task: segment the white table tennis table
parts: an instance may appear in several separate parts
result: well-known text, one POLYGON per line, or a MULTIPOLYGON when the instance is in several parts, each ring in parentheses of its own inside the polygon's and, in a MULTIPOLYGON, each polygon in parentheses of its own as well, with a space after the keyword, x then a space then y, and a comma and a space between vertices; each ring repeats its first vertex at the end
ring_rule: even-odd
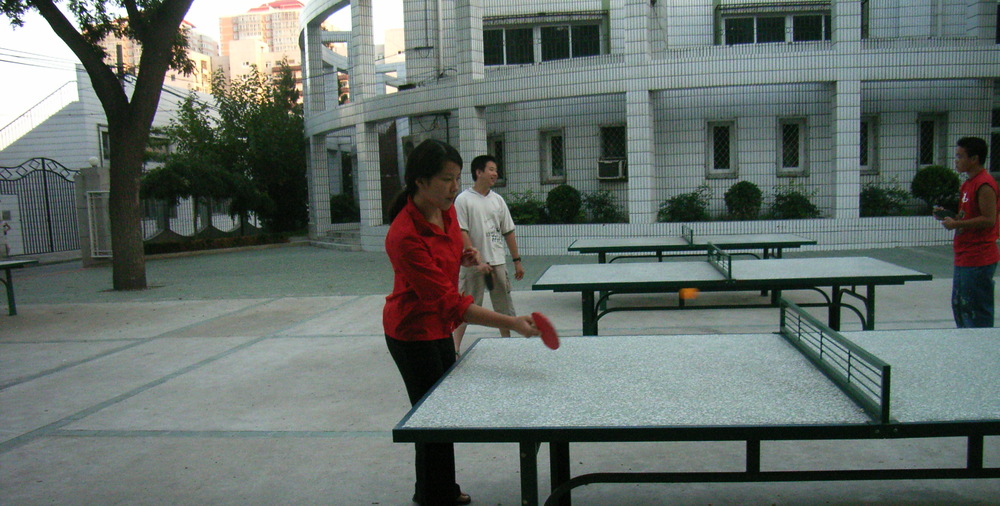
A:
POLYGON ((611 263, 618 259, 635 258, 655 258, 659 261, 672 256, 692 256, 704 254, 711 244, 722 250, 761 250, 761 254, 748 252, 739 254, 750 255, 759 259, 782 258, 784 249, 818 244, 815 240, 795 234, 774 233, 768 234, 722 234, 700 235, 694 233, 693 229, 685 225, 680 236, 628 237, 586 238, 576 240, 568 247, 568 251, 586 254, 598 254, 598 263, 611 263))
MULTIPOLYGON (((492 442, 519 443, 522 505, 539 504, 538 448, 548 442, 552 490, 547 504, 569 505, 572 488, 593 483, 739 482, 1000 478, 1000 467, 984 467, 984 436, 1000 436, 1000 375, 981 372, 1000 370, 1000 340, 993 329, 904 330, 839 333, 782 299, 780 333, 772 334, 589 337, 564 337, 559 350, 548 351, 538 339, 485 338, 477 341, 444 377, 393 429, 395 442, 492 442), (761 468, 761 456, 769 441, 906 439, 956 437, 966 438, 966 467, 788 470, 761 468), (570 446, 571 442, 739 441, 745 443, 744 471, 709 472, 603 472, 571 477, 570 446)), ((620 470, 620 461, 608 465, 620 470)))
POLYGON ((581 293, 582 330, 584 335, 598 335, 598 319, 609 313, 622 311, 689 309, 738 309, 776 306, 782 291, 809 289, 821 293, 826 301, 808 305, 828 307, 828 325, 836 330, 840 329, 842 309, 846 308, 857 314, 866 330, 875 329, 875 287, 881 285, 900 285, 911 281, 932 280, 931 275, 869 257, 839 257, 759 260, 733 260, 732 255, 711 247, 705 261, 587 264, 564 264, 549 266, 532 286, 532 290, 546 290, 581 293), (690 304, 679 298, 676 305, 647 305, 635 306, 610 304, 611 298, 617 294, 678 292, 684 288, 695 288, 701 291, 750 291, 771 292, 770 300, 764 303, 730 304, 690 304), (845 295, 863 304, 862 310, 844 301, 845 295))

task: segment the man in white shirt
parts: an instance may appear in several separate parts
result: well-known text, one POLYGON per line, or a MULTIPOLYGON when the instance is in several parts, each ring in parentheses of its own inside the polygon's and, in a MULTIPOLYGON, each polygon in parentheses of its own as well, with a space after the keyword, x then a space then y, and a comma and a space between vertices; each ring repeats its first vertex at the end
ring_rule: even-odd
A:
MULTIPOLYGON (((485 290, 489 288, 493 309, 501 314, 515 315, 511 294, 511 284, 506 267, 506 250, 510 251, 515 268, 515 279, 522 280, 524 273, 514 231, 515 227, 508 208, 503 198, 491 189, 498 179, 498 167, 496 159, 489 155, 481 155, 472 160, 471 169, 474 185, 460 193, 455 202, 459 225, 467 245, 476 248, 479 252, 482 263, 474 267, 462 267, 460 271, 459 291, 473 296, 476 305, 482 305, 485 290)), ((460 350, 467 324, 463 324, 454 331, 456 353, 460 350)), ((501 336, 510 337, 509 331, 501 329, 501 336)))

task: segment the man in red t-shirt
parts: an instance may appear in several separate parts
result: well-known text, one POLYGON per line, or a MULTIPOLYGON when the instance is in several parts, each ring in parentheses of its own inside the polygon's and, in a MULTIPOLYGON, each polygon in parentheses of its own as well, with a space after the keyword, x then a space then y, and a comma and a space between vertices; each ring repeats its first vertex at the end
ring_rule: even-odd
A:
POLYGON ((946 229, 955 231, 954 243, 955 263, 952 297, 953 314, 958 327, 994 327, 994 277, 1000 256, 997 243, 1000 226, 998 215, 1000 192, 996 181, 984 167, 988 149, 987 143, 983 139, 974 137, 963 137, 957 142, 956 155, 956 170, 968 176, 960 189, 960 200, 958 214, 954 217, 944 217, 941 221, 946 229))

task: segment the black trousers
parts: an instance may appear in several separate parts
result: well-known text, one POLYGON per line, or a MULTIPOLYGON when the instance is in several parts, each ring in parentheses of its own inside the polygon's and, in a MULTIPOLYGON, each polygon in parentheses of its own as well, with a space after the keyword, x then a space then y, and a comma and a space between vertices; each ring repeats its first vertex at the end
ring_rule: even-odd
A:
MULTIPOLYGON (((432 341, 402 341, 386 336, 387 347, 403 379, 411 405, 415 405, 433 386, 455 362, 454 339, 449 338, 432 341)), ((415 443, 416 493, 417 502, 423 506, 454 505, 460 491, 455 479, 455 468, 454 445, 450 443, 415 443)))

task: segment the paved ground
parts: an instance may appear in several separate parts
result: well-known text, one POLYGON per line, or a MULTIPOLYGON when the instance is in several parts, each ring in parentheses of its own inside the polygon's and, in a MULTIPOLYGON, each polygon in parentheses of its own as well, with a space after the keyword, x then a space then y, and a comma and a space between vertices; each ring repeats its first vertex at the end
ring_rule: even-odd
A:
MULTIPOLYGON (((0 315, 0 504, 280 504, 407 505, 412 491, 412 446, 392 443, 390 430, 409 408, 402 383, 385 348, 381 330, 381 307, 392 281, 385 254, 344 252, 300 246, 156 259, 146 264, 150 290, 126 293, 112 292, 110 267, 81 268, 78 261, 51 263, 15 272, 19 316, 0 315)), ((574 492, 574 504, 1000 504, 1000 480, 938 480, 933 481, 767 484, 592 485, 574 492)), ((953 326, 948 305, 951 272, 948 246, 843 252, 786 252, 786 256, 870 255, 933 274, 935 280, 879 289, 878 328, 943 328, 953 326)), ((873 465, 963 465, 961 440, 889 441, 849 445, 824 442, 765 444, 765 466, 794 467, 828 462, 832 468, 853 461, 873 465)), ((574 471, 734 469, 742 460, 742 447, 728 443, 667 443, 656 445, 574 445, 574 471)), ((601 320, 602 337, 623 334, 733 333, 775 331, 775 310, 615 313, 601 320)), ((462 444, 457 449, 460 482, 478 504, 515 505, 519 502, 516 445, 462 444)), ((579 295, 529 291, 531 282, 552 262, 594 262, 592 256, 525 257, 526 279, 516 284, 515 302, 522 313, 538 310, 548 314, 565 335, 580 334, 579 295)), ((987 440, 987 465, 1000 464, 1000 440, 987 440)), ((494 334, 490 329, 472 328, 466 340, 494 334)), ((705 299, 755 296, 746 294, 702 294, 705 299)), ((860 328, 851 315, 845 313, 845 331, 860 328)), ((794 292, 792 300, 814 300, 808 292, 794 292)))

